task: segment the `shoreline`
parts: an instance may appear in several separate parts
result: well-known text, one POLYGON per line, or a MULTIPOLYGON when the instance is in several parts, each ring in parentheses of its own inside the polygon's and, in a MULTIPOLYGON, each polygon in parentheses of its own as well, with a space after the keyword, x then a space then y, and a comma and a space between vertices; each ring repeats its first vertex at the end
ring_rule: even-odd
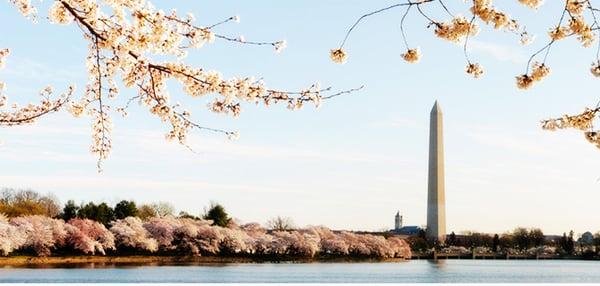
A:
POLYGON ((319 262, 324 263, 329 262, 333 263, 338 262, 348 263, 359 262, 403 262, 410 261, 410 259, 398 258, 387 258, 383 259, 371 258, 337 257, 321 257, 309 258, 287 257, 272 258, 268 257, 255 258, 247 257, 230 257, 208 256, 147 256, 141 255, 119 256, 89 256, 82 255, 78 256, 51 256, 47 257, 27 256, 0 257, 0 267, 10 267, 45 266, 68 265, 87 264, 126 265, 154 265, 158 266, 163 265, 192 264, 236 264, 245 263, 249 264, 256 263, 310 263, 319 262))
MULTIPOLYGON (((282 257, 248 257, 204 256, 167 256, 145 255, 113 256, 93 256, 77 255, 75 256, 51 256, 47 257, 29 256, 22 256, 0 257, 0 268, 21 267, 46 268, 59 267, 74 267, 81 266, 93 268, 97 267, 124 266, 155 266, 192 265, 245 264, 276 263, 358 263, 405 262, 423 260, 507 260, 507 259, 484 257, 472 258, 474 257, 448 257, 440 256, 435 259, 433 257, 417 256, 411 259, 397 258, 383 258, 385 259, 358 257, 316 257, 312 258, 284 256, 282 257)), ((508 259, 511 260, 583 260, 598 261, 598 259, 584 259, 580 257, 556 257, 550 258, 520 257, 508 259)))

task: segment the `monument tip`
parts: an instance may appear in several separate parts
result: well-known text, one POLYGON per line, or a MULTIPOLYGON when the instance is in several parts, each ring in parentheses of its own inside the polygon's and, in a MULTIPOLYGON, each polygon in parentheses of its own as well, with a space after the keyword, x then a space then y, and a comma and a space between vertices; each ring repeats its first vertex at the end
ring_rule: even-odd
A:
POLYGON ((441 108, 439 103, 438 100, 435 100, 435 102, 432 108, 431 112, 434 113, 441 113, 441 108))

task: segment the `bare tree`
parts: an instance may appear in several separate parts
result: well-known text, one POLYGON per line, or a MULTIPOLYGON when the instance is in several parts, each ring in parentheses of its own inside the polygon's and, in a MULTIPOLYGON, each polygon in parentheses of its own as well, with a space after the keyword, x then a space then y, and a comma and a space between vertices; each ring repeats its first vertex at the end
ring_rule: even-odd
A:
POLYGON ((271 219, 267 221, 267 227, 273 230, 282 231, 291 230, 295 228, 293 221, 290 217, 284 217, 278 216, 276 217, 271 219))
POLYGON ((155 212, 158 217, 163 217, 171 215, 173 215, 175 210, 173 205, 167 202, 157 202, 159 203, 154 203, 151 205, 155 212))

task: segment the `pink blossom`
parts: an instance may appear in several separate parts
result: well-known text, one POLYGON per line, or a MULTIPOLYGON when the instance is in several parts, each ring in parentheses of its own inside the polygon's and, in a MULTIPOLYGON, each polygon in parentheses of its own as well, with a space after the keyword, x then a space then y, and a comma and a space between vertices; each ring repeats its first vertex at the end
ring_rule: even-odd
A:
POLYGON ((81 250, 85 253, 92 254, 96 251, 104 255, 106 250, 115 250, 115 239, 113 234, 103 225, 97 222, 87 219, 74 218, 69 221, 67 225, 72 227, 68 228, 69 234, 69 243, 75 246, 75 249, 81 250))
POLYGON ((156 217, 150 218, 150 220, 143 225, 144 227, 149 233, 158 243, 160 248, 165 249, 171 249, 174 238, 174 230, 182 225, 178 220, 171 216, 167 216, 165 217, 156 217))
POLYGON ((3 256, 9 255, 9 254, 16 249, 20 248, 25 243, 27 238, 24 232, 20 230, 20 229, 13 225, 9 224, 8 219, 4 215, 0 214, 0 250, 3 256))
POLYGON ((110 229, 114 236, 118 245, 145 250, 152 252, 158 251, 158 242, 150 236, 149 232, 144 228, 141 220, 136 217, 127 217, 127 218, 115 221, 110 229))
POLYGON ((9 222, 25 234, 26 240, 22 247, 32 249, 40 256, 47 256, 51 254, 51 250, 56 248, 58 246, 63 246, 67 236, 67 232, 64 227, 64 221, 60 220, 56 220, 48 217, 38 215, 28 216, 12 218, 9 222))

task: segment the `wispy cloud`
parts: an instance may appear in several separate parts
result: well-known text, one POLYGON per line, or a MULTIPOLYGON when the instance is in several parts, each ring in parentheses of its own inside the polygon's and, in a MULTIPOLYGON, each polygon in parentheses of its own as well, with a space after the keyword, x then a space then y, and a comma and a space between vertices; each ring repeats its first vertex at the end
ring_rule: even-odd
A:
POLYGON ((3 77, 7 76, 19 79, 29 80, 33 79, 50 78, 54 81, 76 81, 74 80, 85 78, 85 74, 81 71, 75 68, 50 66, 38 61, 26 58, 12 56, 7 59, 6 67, 0 71, 0 73, 3 77))
POLYGON ((525 63, 527 59, 522 53, 521 51, 511 46, 477 40, 469 40, 468 50, 473 53, 482 53, 487 54, 491 56, 500 61, 507 61, 519 64, 525 63))

